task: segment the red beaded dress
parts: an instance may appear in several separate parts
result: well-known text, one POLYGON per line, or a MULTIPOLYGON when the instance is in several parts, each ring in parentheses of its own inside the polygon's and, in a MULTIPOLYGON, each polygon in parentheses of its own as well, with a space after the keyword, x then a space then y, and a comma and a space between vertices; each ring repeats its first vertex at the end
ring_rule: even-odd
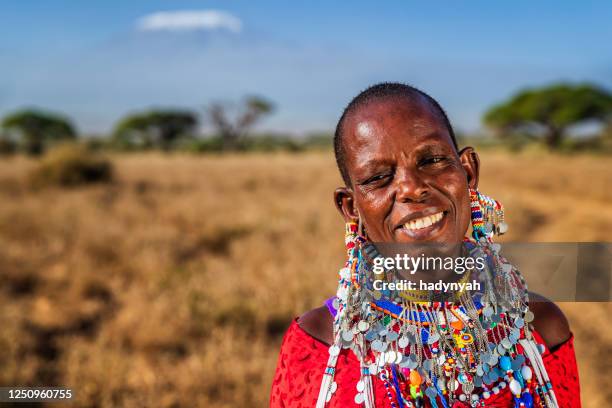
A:
MULTIPOLYGON (((270 406, 274 408, 308 408, 315 407, 324 370, 329 357, 328 350, 329 346, 307 334, 294 319, 284 337, 271 390, 270 406)), ((578 372, 574 348, 573 336, 553 350, 546 349, 542 356, 559 404, 561 408, 581 408, 578 372)), ((349 407, 364 407, 355 403, 356 385, 359 380, 360 367, 358 361, 350 350, 344 349, 339 356, 334 379, 339 386, 327 406, 340 408, 349 407)), ((486 400, 486 407, 514 407, 513 397, 507 387, 486 400)), ((373 376, 376 407, 391 407, 385 388, 381 380, 373 376)), ((466 403, 456 402, 451 408, 469 408, 466 403)), ((539 344, 544 344, 541 336, 534 331, 534 336, 539 344)))

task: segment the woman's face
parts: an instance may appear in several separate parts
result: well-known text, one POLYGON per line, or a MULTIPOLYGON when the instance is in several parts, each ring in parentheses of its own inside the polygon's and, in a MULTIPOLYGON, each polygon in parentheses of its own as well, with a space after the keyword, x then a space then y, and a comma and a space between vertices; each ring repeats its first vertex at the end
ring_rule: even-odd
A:
POLYGON ((361 219, 372 242, 393 242, 410 243, 425 242, 454 243, 461 242, 470 224, 470 205, 468 187, 476 188, 478 180, 478 158, 473 149, 467 148, 458 153, 455 149, 450 135, 441 117, 426 100, 412 101, 401 98, 387 98, 369 102, 347 117, 344 126, 343 142, 347 170, 352 184, 349 188, 338 188, 335 195, 336 203, 347 221, 361 219))

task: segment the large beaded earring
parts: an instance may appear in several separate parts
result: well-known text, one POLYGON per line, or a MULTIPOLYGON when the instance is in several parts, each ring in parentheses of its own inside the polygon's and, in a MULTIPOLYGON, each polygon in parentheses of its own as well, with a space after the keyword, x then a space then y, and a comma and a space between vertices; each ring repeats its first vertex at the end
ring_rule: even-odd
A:
MULTIPOLYGON (((351 332, 350 324, 353 320, 353 314, 360 308, 355 308, 355 301, 360 298, 359 293, 361 289, 358 275, 359 271, 360 251, 361 244, 365 241, 361 222, 350 221, 345 224, 345 242, 347 253, 347 258, 344 267, 340 269, 338 287, 334 304, 337 311, 333 326, 334 342, 329 349, 329 356, 326 368, 322 379, 321 386, 316 405, 317 408, 324 408, 330 400, 337 389, 337 385, 334 380, 336 366, 342 345, 341 332, 351 332)), ((363 354, 358 354, 361 366, 361 379, 364 385, 364 395, 369 396, 363 401, 366 408, 374 408, 374 401, 370 398, 372 385, 363 354)), ((364 349, 363 333, 357 333, 356 337, 360 340, 355 341, 364 349)))
POLYGON ((365 231, 361 217, 357 222, 351 221, 346 223, 345 228, 345 242, 347 253, 347 259, 345 267, 350 273, 350 282, 359 290, 359 280, 358 267, 360 259, 360 253, 362 244, 366 241, 365 235, 365 231))
POLYGON ((337 308, 338 312, 336 316, 336 324, 340 321, 341 317, 346 309, 347 303, 349 299, 349 292, 358 288, 357 273, 358 254, 360 249, 359 224, 353 221, 350 221, 345 224, 345 245, 347 253, 347 258, 345 262, 344 267, 339 270, 339 282, 336 296, 337 298, 337 308))
POLYGON ((469 189, 471 211, 472 231, 473 238, 478 241, 483 238, 491 242, 494 235, 502 235, 507 232, 508 227, 504 218, 504 209, 502 204, 496 200, 479 192, 477 189, 469 189))

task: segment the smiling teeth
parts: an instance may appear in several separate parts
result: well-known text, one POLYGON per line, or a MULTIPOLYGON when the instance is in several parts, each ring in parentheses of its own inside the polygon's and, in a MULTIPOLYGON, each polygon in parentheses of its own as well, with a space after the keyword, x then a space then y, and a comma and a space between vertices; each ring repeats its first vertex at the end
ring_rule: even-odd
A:
POLYGON ((443 218, 444 214, 443 211, 435 214, 428 216, 412 220, 403 225, 406 229, 415 230, 423 229, 432 225, 438 222, 443 218))

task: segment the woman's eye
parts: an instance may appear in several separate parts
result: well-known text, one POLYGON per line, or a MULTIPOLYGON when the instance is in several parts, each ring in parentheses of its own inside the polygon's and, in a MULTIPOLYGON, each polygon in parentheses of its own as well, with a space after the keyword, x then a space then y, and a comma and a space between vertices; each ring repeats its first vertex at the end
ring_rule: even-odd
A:
POLYGON ((445 163, 447 159, 445 156, 432 156, 421 160, 421 165, 433 165, 438 164, 445 163))
POLYGON ((364 184, 371 184, 383 181, 389 177, 389 174, 378 174, 368 179, 364 184))

